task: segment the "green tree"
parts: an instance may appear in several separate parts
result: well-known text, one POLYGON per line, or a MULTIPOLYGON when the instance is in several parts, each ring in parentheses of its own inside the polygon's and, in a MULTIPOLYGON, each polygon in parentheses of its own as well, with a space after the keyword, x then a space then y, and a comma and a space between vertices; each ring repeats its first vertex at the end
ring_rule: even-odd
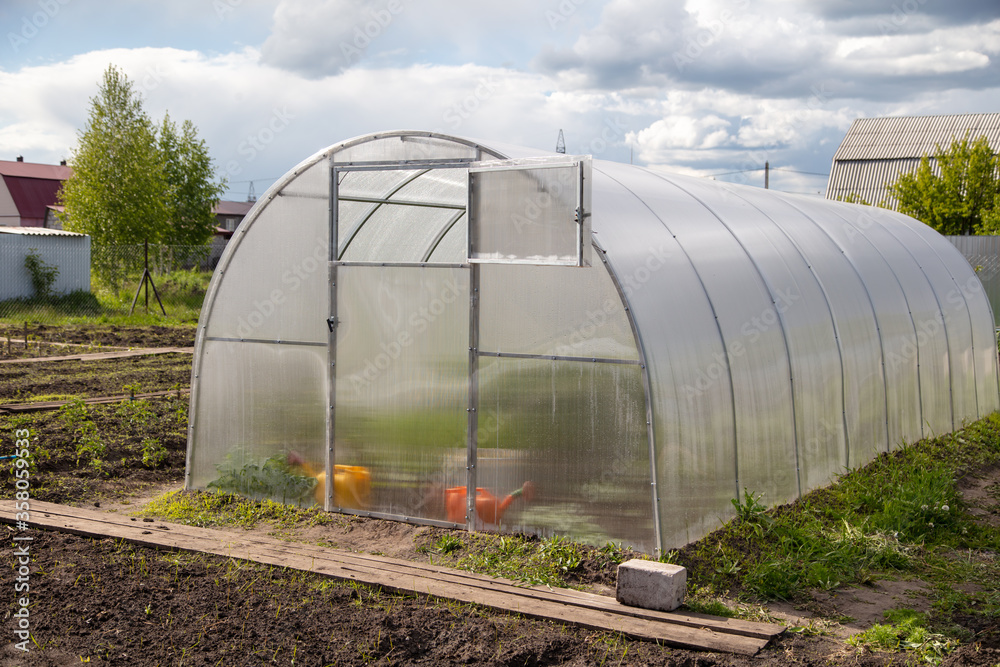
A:
POLYGON ((103 282, 117 286, 132 267, 126 266, 121 258, 99 250, 110 246, 148 243, 155 244, 202 245, 210 239, 215 222, 212 210, 224 188, 224 182, 214 183, 214 168, 205 142, 198 138, 195 125, 185 120, 179 128, 166 116, 158 128, 143 109, 141 96, 127 77, 116 67, 110 65, 105 72, 97 96, 92 98, 89 117, 69 161, 75 174, 63 184, 59 199, 65 207, 63 218, 65 229, 90 234, 96 252, 92 256, 94 271, 103 282))
POLYGON ((202 245, 209 241, 217 224, 213 209, 225 187, 224 182, 214 183, 214 169, 205 141, 198 138, 196 127, 188 120, 184 121, 179 130, 167 113, 159 129, 159 149, 163 157, 165 178, 167 183, 167 204, 170 223, 164 239, 166 243, 182 245, 202 245))
MULTIPOLYGON (((87 123, 79 135, 79 145, 72 153, 70 162, 75 174, 64 183, 60 193, 61 203, 65 206, 64 227, 69 230, 89 234, 96 247, 159 241, 164 235, 168 220, 167 189, 162 156, 157 147, 155 127, 143 108, 140 96, 126 76, 114 66, 105 71, 97 96, 91 99, 91 109, 87 123)), ((101 278, 111 282, 121 277, 115 262, 100 253, 95 253, 94 269, 101 278)))
POLYGON ((937 144, 934 156, 937 174, 929 156, 925 154, 916 170, 909 173, 901 173, 895 182, 888 185, 888 193, 898 201, 898 210, 922 221, 941 233, 946 235, 989 234, 1000 233, 1000 179, 997 174, 1000 163, 985 137, 981 136, 970 142, 968 132, 962 140, 954 139, 947 151, 937 144))

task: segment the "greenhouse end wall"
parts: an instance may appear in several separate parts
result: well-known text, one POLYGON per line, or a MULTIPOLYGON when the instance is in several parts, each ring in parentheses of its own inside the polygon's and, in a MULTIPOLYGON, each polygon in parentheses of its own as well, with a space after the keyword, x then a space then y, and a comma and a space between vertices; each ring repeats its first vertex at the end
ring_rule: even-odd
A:
POLYGON ((323 150, 294 169, 261 198, 226 250, 206 298, 196 343, 187 487, 214 488, 338 511, 446 526, 563 535, 599 545, 615 540, 652 553, 699 538, 733 515, 732 499, 753 492, 770 505, 786 502, 905 442, 953 429, 997 409, 1000 400, 991 308, 970 266, 935 232, 899 214, 654 172, 647 169, 417 132, 393 132, 361 137, 323 150))

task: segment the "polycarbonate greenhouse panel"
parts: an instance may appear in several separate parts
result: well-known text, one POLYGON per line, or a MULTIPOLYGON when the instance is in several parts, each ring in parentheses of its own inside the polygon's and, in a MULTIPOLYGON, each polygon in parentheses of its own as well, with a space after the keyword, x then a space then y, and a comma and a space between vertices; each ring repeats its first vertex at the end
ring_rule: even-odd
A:
POLYGON ((420 262, 436 238, 443 233, 463 212, 450 209, 383 204, 371 215, 342 255, 341 261, 420 262))
MULTIPOLYGON (((354 198, 385 199, 391 195, 424 172, 424 168, 406 169, 352 170, 338 171, 338 182, 337 193, 340 198, 354 198)), ((345 229, 341 228, 341 236, 345 229)))
POLYGON ((334 460, 336 464, 366 467, 371 476, 371 498, 364 510, 421 519, 445 520, 444 493, 449 486, 465 486, 465 477, 455 478, 458 461, 464 474, 467 437, 469 373, 469 273, 467 269, 363 266, 337 266, 337 301, 334 460))
MULTIPOLYGON (((845 214, 856 213, 861 207, 842 207, 835 209, 802 199, 791 201, 781 198, 781 205, 792 212, 804 215, 835 243, 863 283, 874 310, 882 352, 887 422, 887 446, 893 448, 904 442, 913 442, 923 437, 922 413, 920 399, 920 379, 917 361, 917 337, 904 290, 891 265, 867 236, 845 220, 845 214)), ((877 442, 860 449, 875 453, 877 442)))
POLYGON ((422 136, 418 134, 395 134, 389 133, 376 139, 350 145, 339 150, 334 157, 334 164, 374 162, 394 162, 420 160, 464 159, 469 160, 479 159, 479 152, 476 147, 445 138, 440 137, 422 136))
MULTIPOLYGON (((629 227, 610 226, 599 233, 603 241, 617 250, 603 255, 613 269, 628 298, 640 332, 658 332, 642 336, 652 389, 656 471, 660 505, 660 519, 664 545, 671 547, 681 546, 718 527, 719 520, 733 515, 732 499, 737 495, 735 429, 731 382, 726 367, 726 355, 715 316, 703 285, 690 260, 663 222, 634 194, 611 178, 598 179, 599 196, 595 198, 594 218, 599 221, 619 216, 631 220, 629 227)), ((602 162, 601 171, 614 169, 615 165, 602 162)))
POLYGON ((431 249, 427 260, 434 263, 463 263, 467 260, 466 256, 467 248, 467 217, 464 213, 431 249))
POLYGON ((830 481, 847 466, 848 453, 844 411, 843 361, 830 300, 796 242, 783 231, 772 210, 760 208, 741 192, 730 192, 728 197, 713 197, 714 185, 694 183, 685 187, 696 199, 711 202, 710 208, 750 257, 769 291, 772 304, 739 332, 751 334, 744 343, 751 346, 757 329, 772 328, 781 332, 788 350, 795 424, 796 457, 802 488, 814 488, 830 481))
POLYGON ((590 264, 590 200, 591 162, 589 157, 568 157, 564 158, 533 158, 510 161, 481 163, 469 170, 470 232, 469 260, 475 262, 489 262, 584 266, 590 264))
POLYGON ((567 267, 483 264, 480 269, 480 328, 479 349, 481 354, 504 353, 549 355, 637 361, 638 355, 633 334, 618 292, 606 268, 602 264, 572 271, 572 280, 567 280, 567 267))
MULTIPOLYGON (((338 172, 338 256, 341 261, 413 263, 437 261, 436 249, 453 228, 464 222, 467 193, 467 170, 459 168, 424 168, 413 170, 347 170, 338 172)), ((464 255, 454 261, 464 262, 464 255)))
POLYGON ((297 452, 309 462, 324 461, 325 446, 327 393, 327 351, 325 346, 249 343, 206 340, 199 359, 192 400, 193 427, 188 486, 195 488, 215 488, 257 498, 267 497, 283 502, 310 505, 315 503, 312 486, 302 487, 302 481, 278 472, 290 452, 297 452))
POLYGON ((691 260, 712 303, 727 353, 699 372, 713 382, 727 373, 733 380, 733 394, 728 404, 717 405, 714 409, 735 411, 737 471, 740 488, 764 496, 766 502, 784 502, 797 498, 799 491, 788 350, 781 328, 771 318, 775 313, 775 304, 759 272, 745 250, 703 203, 672 181, 657 174, 644 171, 631 175, 630 188, 662 220, 691 260))
POLYGON ((953 420, 953 428, 959 428, 966 419, 972 420, 978 417, 978 406, 976 390, 972 324, 966 300, 950 272, 934 249, 924 241, 916 231, 907 224, 894 234, 907 248, 931 282, 940 312, 939 326, 948 344, 950 365, 953 420))
POLYGON ((286 184, 280 192, 284 196, 311 197, 321 199, 328 202, 330 190, 330 168, 327 160, 318 160, 318 161, 304 169, 286 184))
POLYGON ((946 308, 950 311, 960 308, 960 303, 963 299, 972 323, 973 344, 975 357, 973 362, 976 376, 976 393, 979 417, 983 417, 1000 408, 1000 395, 998 391, 996 337, 990 335, 988 324, 995 322, 988 296, 975 270, 956 248, 940 245, 936 233, 924 226, 910 223, 910 227, 933 247, 955 281, 955 289, 949 291, 946 297, 946 308))
POLYGON ((649 454, 646 433, 646 415, 640 368, 636 365, 483 357, 479 363, 479 458, 484 464, 477 474, 477 485, 500 499, 531 481, 535 497, 516 499, 497 527, 509 531, 527 531, 545 536, 560 534, 600 547, 609 541, 623 542, 651 552, 653 546, 649 454))
POLYGON ((325 343, 327 338, 325 315, 328 299, 327 271, 329 215, 329 201, 317 198, 284 196, 279 194, 267 204, 250 224, 243 224, 230 243, 237 244, 238 261, 222 261, 216 278, 217 292, 207 305, 210 309, 206 332, 209 337, 274 341, 302 341, 325 343))
MULTIPOLYGON (((836 427, 839 415, 847 428, 847 455, 838 461, 831 457, 824 468, 818 464, 818 475, 809 480, 811 486, 824 483, 846 467, 857 465, 857 461, 868 461, 877 453, 887 449, 887 435, 881 341, 872 303, 864 285, 850 263, 832 240, 812 222, 789 208, 771 218, 775 227, 794 243, 799 252, 808 259, 808 268, 825 286, 825 300, 832 318, 829 325, 836 327, 837 342, 841 351, 841 368, 836 371, 843 379, 843 397, 838 403, 843 406, 841 411, 828 409, 822 422, 815 425, 818 434, 807 436, 809 441, 836 427)), ((803 451, 802 462, 814 455, 820 460, 826 459, 826 454, 803 451)), ((783 207, 772 203, 769 210, 782 211, 783 207)), ((756 193, 747 193, 746 198, 753 198, 756 193)), ((807 442, 801 443, 808 450, 807 442)))
MULTIPOLYGON (((848 220, 855 229, 873 241, 892 268, 906 296, 917 343, 916 348, 904 347, 900 352, 904 360, 914 356, 919 369, 922 422, 925 427, 924 436, 949 432, 953 429, 951 397, 950 354, 939 303, 927 274, 899 239, 895 231, 891 232, 874 217, 848 220)), ((896 357, 887 356, 888 368, 899 362, 896 357)))
POLYGON ((404 200, 432 204, 438 204, 465 207, 468 199, 468 170, 455 168, 440 168, 427 170, 421 177, 406 184, 392 195, 393 199, 404 200))

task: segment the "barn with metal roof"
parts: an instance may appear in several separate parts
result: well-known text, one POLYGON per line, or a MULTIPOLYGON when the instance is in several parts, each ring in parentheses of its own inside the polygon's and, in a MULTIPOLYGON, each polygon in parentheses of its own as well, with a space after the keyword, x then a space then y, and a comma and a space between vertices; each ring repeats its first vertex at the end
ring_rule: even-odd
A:
POLYGON ((19 157, 17 161, 8 161, 0 160, 0 226, 27 227, 44 227, 48 211, 57 204, 57 194, 64 180, 72 177, 72 170, 69 166, 28 163, 19 157))
POLYGON ((984 134, 995 151, 1000 145, 1000 113, 898 117, 862 118, 855 119, 834 156, 826 194, 828 199, 844 200, 852 194, 873 205, 880 205, 884 200, 889 207, 894 208, 894 201, 887 196, 886 184, 895 181, 899 174, 915 170, 924 154, 933 157, 938 145, 947 150, 954 138, 961 139, 968 133, 971 140, 984 134))

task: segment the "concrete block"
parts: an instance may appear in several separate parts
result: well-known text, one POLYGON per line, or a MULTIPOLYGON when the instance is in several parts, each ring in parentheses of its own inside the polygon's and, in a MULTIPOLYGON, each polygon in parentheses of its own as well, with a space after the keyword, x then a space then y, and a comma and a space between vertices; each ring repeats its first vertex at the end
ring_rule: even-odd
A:
POLYGON ((686 587, 686 568, 681 566, 640 559, 632 559, 619 565, 617 571, 616 599, 622 604, 636 607, 666 611, 674 610, 683 603, 686 587))

